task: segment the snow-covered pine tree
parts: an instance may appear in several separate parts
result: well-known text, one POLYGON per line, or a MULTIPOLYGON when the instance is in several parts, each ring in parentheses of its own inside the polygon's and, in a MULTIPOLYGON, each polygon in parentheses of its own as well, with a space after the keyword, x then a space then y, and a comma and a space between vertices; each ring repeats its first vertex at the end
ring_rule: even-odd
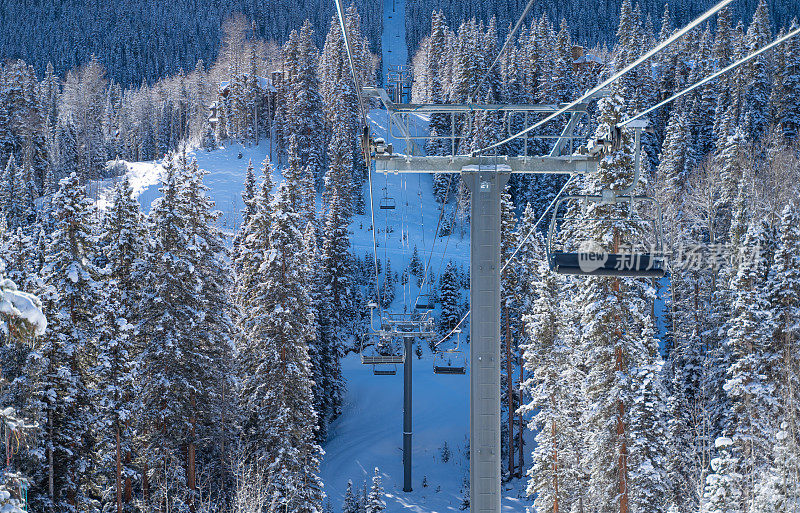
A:
POLYGON ((60 187, 53 200, 55 228, 48 246, 44 273, 48 287, 44 302, 46 310, 52 312, 48 333, 32 358, 33 394, 31 408, 39 411, 40 432, 45 448, 36 476, 41 480, 34 485, 37 506, 49 511, 77 511, 90 506, 89 480, 93 467, 89 459, 92 429, 96 411, 91 403, 90 390, 97 351, 96 311, 100 303, 100 271, 93 264, 97 249, 94 221, 94 208, 76 174, 72 174, 60 182, 60 187))
MULTIPOLYGON (((245 176, 244 186, 241 195, 244 207, 241 212, 242 214, 242 221, 241 228, 248 224, 250 219, 255 212, 256 208, 255 202, 256 198, 257 188, 252 161, 250 158, 245 176)), ((240 247, 243 242, 241 238, 244 234, 244 230, 239 229, 234 236, 232 252, 232 258, 234 265, 234 269, 238 270, 235 263, 239 261, 240 251, 240 247)), ((268 161, 270 156, 266 156, 265 165, 269 167, 268 161)))
POLYGON ((307 19, 299 32, 293 30, 284 48, 286 63, 286 116, 284 120, 283 134, 287 139, 283 142, 288 148, 289 138, 292 134, 297 137, 301 167, 309 167, 318 179, 322 178, 323 160, 321 153, 323 146, 323 114, 318 75, 318 51, 313 42, 313 28, 307 19))
MULTIPOLYGON (((206 197, 201 172, 194 163, 187 165, 183 157, 176 166, 166 157, 160 197, 154 202, 150 215, 152 243, 147 260, 141 326, 147 326, 147 335, 140 359, 143 373, 151 378, 144 383, 142 393, 142 419, 145 439, 143 464, 149 474, 143 486, 145 502, 155 507, 196 508, 198 498, 197 461, 210 462, 220 444, 219 430, 224 429, 220 400, 229 384, 223 362, 229 361, 228 349, 231 331, 226 296, 226 270, 224 264, 224 245, 217 229, 211 226, 217 215, 212 209, 214 204, 206 197)), ((206 467, 213 474, 214 466, 206 467)))
MULTIPOLYGON (((587 463, 591 471, 589 494, 601 512, 614 511, 626 512, 657 490, 647 489, 645 473, 655 481, 658 467, 653 459, 663 448, 663 440, 657 438, 656 434, 632 423, 631 416, 635 403, 644 400, 640 386, 641 380, 657 380, 653 370, 659 362, 658 345, 654 338, 643 334, 652 333, 651 300, 653 292, 647 281, 588 277, 579 292, 582 312, 581 350, 586 361, 591 363, 588 369, 583 392, 593 407, 586 412, 584 421, 589 432, 587 463)), ((607 217, 619 218, 625 206, 594 204, 587 209, 587 217, 601 220, 588 223, 588 238, 604 245, 606 251, 618 250, 621 245, 637 243, 645 228, 639 221, 631 220, 622 224, 603 221, 607 217)), ((586 181, 586 192, 597 194, 603 188, 617 190, 630 184, 633 176, 633 162, 630 135, 623 133, 621 148, 601 161, 599 173, 586 181)), ((616 123, 622 117, 623 99, 616 94, 600 102, 600 128, 616 123)), ((647 184, 642 180, 639 187, 647 184)))
POLYGON ((572 409, 578 396, 570 383, 578 382, 572 354, 574 349, 568 346, 563 337, 565 331, 559 305, 560 300, 559 281, 544 260, 539 260, 535 265, 531 286, 535 297, 527 313, 523 318, 526 325, 527 337, 523 355, 528 377, 522 387, 531 396, 531 401, 523 406, 524 412, 533 414, 528 426, 536 435, 536 446, 532 455, 533 462, 528 473, 530 477, 527 490, 529 496, 535 494, 534 506, 541 511, 569 511, 578 505, 579 498, 574 492, 579 481, 576 466, 580 446, 577 429, 580 411, 572 409))
POLYGON ((284 511, 317 513, 322 509, 322 485, 317 475, 321 450, 314 440, 316 416, 313 406, 311 372, 307 347, 311 340, 312 313, 309 308, 310 298, 306 281, 307 261, 303 247, 303 235, 300 228, 301 215, 291 207, 290 185, 285 182, 279 186, 270 208, 272 219, 264 261, 260 269, 260 277, 250 293, 259 300, 244 314, 254 320, 246 325, 250 328, 245 334, 252 355, 247 359, 254 368, 244 376, 241 390, 244 432, 250 458, 266 465, 265 479, 276 507, 284 511))
POLYGON ((347 124, 339 119, 333 126, 334 131, 329 147, 329 170, 325 177, 327 205, 321 236, 320 277, 321 303, 318 310, 321 330, 318 342, 321 351, 331 359, 327 369, 319 371, 329 376, 331 387, 325 392, 327 408, 319 413, 321 422, 327 423, 340 413, 344 387, 342 382, 339 359, 342 352, 342 344, 352 336, 356 311, 354 300, 354 270, 350 252, 349 225, 352 214, 352 151, 348 143, 347 124))
MULTIPOLYGON (((187 164, 183 155, 179 161, 183 167, 184 181, 180 193, 191 243, 187 248, 187 257, 201 281, 199 308, 202 314, 201 322, 195 326, 194 339, 182 359, 191 368, 187 378, 192 388, 188 398, 190 431, 190 438, 187 445, 187 485, 196 496, 199 489, 199 468, 209 477, 211 494, 224 494, 230 481, 230 469, 226 468, 227 454, 234 440, 231 426, 237 415, 227 402, 235 390, 232 376, 232 357, 234 325, 231 315, 232 309, 229 293, 232 284, 224 233, 216 226, 220 213, 207 193, 209 189, 204 183, 206 172, 198 167, 195 159, 187 164)), ((189 508, 196 507, 193 500, 189 508)))
MULTIPOLYGON (((772 82, 770 74, 770 64, 768 56, 761 54, 743 67, 745 86, 743 121, 750 139, 754 142, 759 141, 766 133, 769 123, 769 101, 772 82)), ((751 53, 767 45, 772 39, 771 26, 767 4, 764 0, 760 0, 757 7, 745 38, 746 53, 751 53)))
POLYGON ((712 473, 707 476, 701 509, 701 513, 725 513, 747 511, 743 500, 742 486, 745 476, 739 473, 740 460, 732 439, 725 437, 720 437, 715 440, 715 444, 718 454, 711 462, 712 473))
POLYGON ((372 482, 369 494, 366 501, 365 508, 365 513, 380 513, 386 509, 386 505, 383 499, 383 489, 381 485, 381 479, 379 470, 376 466, 372 480, 372 482))
MULTIPOLYGON (((271 223, 270 206, 269 207, 273 186, 273 169, 270 161, 266 158, 261 167, 261 182, 258 190, 253 199, 253 210, 247 221, 242 224, 237 235, 240 245, 234 255, 234 262, 237 303, 244 312, 253 305, 250 302, 252 298, 249 291, 257 284, 259 270, 264 258, 263 250, 266 246, 271 223)), ((240 325, 239 329, 245 331, 249 328, 240 325)))
POLYGON ((342 507, 342 513, 359 513, 357 494, 357 491, 354 493, 352 480, 348 480, 347 486, 342 507))
MULTIPOLYGON (((775 381, 777 376, 776 367, 781 355, 777 349, 770 328, 770 308, 766 280, 768 263, 764 257, 750 258, 746 253, 739 263, 738 271, 731 283, 733 296, 732 310, 727 326, 727 337, 725 344, 731 359, 724 388, 727 393, 731 410, 727 428, 737 452, 741 457, 740 465, 736 470, 746 476, 741 488, 743 505, 751 503, 755 492, 752 477, 768 466, 771 458, 771 449, 778 427, 776 423, 779 416, 779 399, 775 381)), ((760 251, 767 251, 769 229, 764 222, 752 219, 739 248, 749 248, 760 247, 760 251)))
POLYGON ((98 470, 106 478, 101 481, 103 503, 116 505, 118 511, 131 511, 133 507, 133 483, 141 471, 134 462, 138 410, 137 361, 142 334, 133 330, 139 321, 142 264, 146 244, 144 227, 138 203, 133 197, 130 182, 126 178, 115 188, 112 205, 105 218, 100 241, 106 261, 107 278, 104 287, 96 375, 95 403, 99 405, 97 461, 98 470))
MULTIPOLYGON (((517 267, 511 262, 501 274, 501 364, 502 368, 501 377, 502 396, 501 413, 505 413, 506 417, 502 423, 502 453, 508 461, 507 469, 509 476, 514 474, 515 468, 514 462, 517 445, 515 435, 515 417, 517 395, 515 388, 515 364, 518 360, 519 341, 517 335, 520 330, 519 321, 521 311, 515 301, 515 292, 517 277, 517 267)), ((516 218, 510 191, 510 186, 506 185, 505 189, 501 196, 501 222, 500 251, 502 263, 508 262, 517 246, 516 218)))
POLYGON ((384 275, 383 286, 381 289, 381 299, 384 309, 389 307, 395 296, 395 281, 393 272, 391 266, 391 260, 387 258, 384 275))
POLYGON ((438 329, 441 334, 446 334, 458 324, 461 314, 460 294, 455 264, 451 261, 449 261, 439 280, 439 300, 441 304, 441 314, 438 320, 438 329))
MULTIPOLYGON (((779 453, 775 455, 774 465, 780 476, 797 476, 800 471, 800 440, 797 435, 800 431, 800 414, 797 409, 800 404, 800 212, 797 203, 790 203, 783 209, 780 225, 780 239, 774 258, 774 267, 775 271, 770 283, 771 323, 775 329, 773 334, 780 349, 781 369, 776 384, 781 393, 781 417, 785 425, 780 429, 787 434, 779 453)), ((795 487, 794 492, 796 498, 800 498, 800 491, 795 487)))
MULTIPOLYGON (((796 139, 800 128, 800 42, 796 36, 788 41, 785 46, 779 48, 778 52, 783 61, 776 69, 773 84, 773 100, 774 122, 779 125, 786 143, 791 143, 796 139)), ((796 18, 789 29, 796 29, 798 25, 796 18)))
MULTIPOLYGON (((690 161, 687 155, 687 141, 686 118, 678 109, 674 109, 670 116, 666 129, 666 135, 659 158, 660 162, 656 170, 657 179, 661 182, 665 195, 664 199, 670 207, 674 206, 680 211, 680 203, 678 199, 682 197, 686 186, 687 178, 691 170, 690 161)), ((680 212, 677 217, 680 218, 680 212)))

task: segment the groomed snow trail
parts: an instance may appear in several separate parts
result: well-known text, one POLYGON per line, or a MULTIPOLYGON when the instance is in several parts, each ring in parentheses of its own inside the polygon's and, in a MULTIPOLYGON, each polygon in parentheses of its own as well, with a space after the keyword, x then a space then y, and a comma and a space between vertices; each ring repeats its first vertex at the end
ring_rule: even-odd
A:
POLYGON ((388 65, 406 65, 408 61, 408 52, 406 43, 405 32, 406 27, 405 18, 405 0, 384 0, 383 17, 382 50, 382 76, 385 84, 387 76, 388 65))

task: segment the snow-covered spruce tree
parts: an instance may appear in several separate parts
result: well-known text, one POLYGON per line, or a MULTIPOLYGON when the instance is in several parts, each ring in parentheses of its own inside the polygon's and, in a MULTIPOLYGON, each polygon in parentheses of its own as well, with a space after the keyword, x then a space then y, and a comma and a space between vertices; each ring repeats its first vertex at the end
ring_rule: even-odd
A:
POLYGON ((324 141, 322 101, 318 76, 318 51, 313 42, 313 28, 307 19, 299 32, 292 31, 284 48, 287 77, 286 82, 286 114, 282 130, 285 138, 284 144, 288 147, 290 135, 297 136, 301 167, 308 166, 316 178, 321 179, 323 170, 322 150, 324 141))
POLYGON ((317 475, 321 450, 315 441, 316 413, 313 407, 311 372, 307 346, 312 341, 310 299, 306 277, 307 263, 300 223, 300 214, 291 208, 289 185, 285 182, 279 186, 270 207, 272 219, 264 261, 260 268, 259 279, 250 293, 259 300, 244 314, 252 319, 245 334, 248 349, 247 362, 253 366, 250 373, 244 375, 241 383, 242 421, 248 457, 265 465, 265 479, 276 508, 282 511, 315 513, 322 510, 322 485, 317 475))
MULTIPOLYGON (((271 223, 270 208, 269 204, 274 185, 273 178, 273 169, 270 161, 266 158, 261 167, 261 181, 257 192, 253 199, 253 206, 252 211, 247 221, 242 224, 237 235, 240 245, 234 253, 234 264, 237 302, 239 307, 245 310, 250 306, 251 297, 248 292, 257 283, 259 269, 264 257, 263 250, 266 246, 271 223)), ((239 330, 247 330, 242 325, 239 330)))
POLYGON ((712 473, 707 476, 701 509, 701 513, 726 513, 746 511, 743 501, 742 485, 744 477, 739 472, 740 460, 733 442, 730 438, 720 437, 715 440, 715 444, 718 454, 711 462, 712 473))
POLYGON ((579 496, 574 493, 580 479, 577 472, 576 463, 580 446, 578 428, 580 410, 575 409, 578 398, 574 384, 580 381, 573 356, 574 348, 569 347, 564 337, 566 329, 559 305, 561 298, 559 290, 561 284, 544 259, 535 264, 531 286, 536 298, 523 318, 526 324, 527 336, 523 355, 528 377, 522 386, 532 400, 523 406, 523 412, 534 414, 528 426, 536 435, 536 446, 533 452, 527 491, 528 495, 536 494, 534 505, 539 511, 568 511, 579 503, 579 496))
MULTIPOLYGON (((504 418, 502 422, 502 454, 508 461, 506 468, 509 476, 514 475, 517 438, 515 432, 517 401, 517 395, 515 387, 515 365, 518 361, 519 340, 517 335, 521 329, 518 320, 522 314, 516 301, 515 292, 517 277, 517 266, 509 264, 502 273, 501 278, 501 386, 503 391, 501 405, 501 414, 504 418)), ((501 198, 501 260, 503 264, 509 260, 517 246, 516 218, 510 192, 510 188, 507 184, 501 198)))
POLYGON ((775 450, 773 466, 781 482, 794 478, 795 489, 787 488, 800 501, 800 491, 797 487, 797 476, 800 472, 800 414, 797 409, 800 404, 800 210, 796 203, 790 203, 783 209, 780 225, 780 239, 774 258, 774 266, 775 272, 770 283, 771 321, 774 330, 773 334, 780 349, 780 372, 776 384, 780 392, 782 425, 780 430, 785 433, 785 438, 775 450))
MULTIPOLYGON (((777 67, 773 83, 772 103, 775 116, 775 122, 779 125, 786 143, 790 143, 796 140, 800 127, 800 43, 796 37, 788 41, 786 45, 778 51, 778 56, 783 58, 783 63, 777 67)), ((790 29, 796 29, 798 25, 795 18, 790 29)))
POLYGON ((460 290, 457 277, 455 264, 451 261, 449 261, 439 280, 439 300, 441 304, 442 311, 438 321, 438 331, 443 335, 448 333, 458 324, 461 315, 460 290))
POLYGON ((395 280, 391 265, 391 260, 387 258, 384 274, 383 285, 381 289, 381 299, 383 308, 388 308, 395 297, 395 280))
MULTIPOLYGON (((655 369, 660 365, 657 342, 651 335, 654 320, 651 315, 653 291, 648 281, 642 280, 595 277, 588 277, 581 288, 579 300, 582 311, 581 351, 585 360, 590 363, 583 391, 593 408, 586 412, 584 421, 589 433, 587 463, 591 471, 591 485, 588 492, 601 512, 628 511, 637 507, 656 490, 647 488, 659 478, 659 467, 655 455, 664 450, 663 441, 657 435, 661 430, 635 425, 632 421, 634 405, 643 400, 642 380, 656 383, 655 369)), ((623 217, 624 205, 596 204, 588 206, 587 217, 600 220, 583 224, 589 229, 588 237, 602 245, 609 252, 623 245, 638 243, 646 227, 636 219, 616 224, 601 219, 623 217)), ((632 146, 629 134, 623 133, 621 148, 602 159, 597 175, 586 181, 586 192, 597 194, 604 188, 618 190, 630 184, 633 176, 632 146)), ((617 94, 600 103, 600 130, 605 124, 612 125, 621 119, 623 102, 617 94)), ((650 504, 651 511, 658 511, 659 506, 650 504)))
MULTIPOLYGON (((731 408, 728 432, 741 459, 738 471, 746 477, 742 484, 742 506, 751 502, 754 494, 753 477, 770 464, 772 444, 778 429, 779 399, 775 381, 778 376, 777 363, 781 356, 775 343, 770 327, 770 309, 767 286, 764 280, 768 267, 767 259, 762 257, 757 260, 744 256, 732 282, 733 302, 725 343, 731 358, 725 386, 731 408)), ((767 250, 769 228, 759 221, 751 221, 741 247, 750 248, 760 246, 762 252, 767 250)))
MULTIPOLYGON (((656 171, 657 177, 663 185, 666 200, 670 206, 675 204, 675 208, 680 209, 680 204, 678 200, 684 193, 688 176, 691 171, 691 161, 687 157, 687 143, 686 118, 676 108, 671 114, 666 129, 666 135, 659 159, 660 161, 656 171)), ((678 211, 677 216, 681 217, 678 211)))
POLYGON ((202 286, 200 290, 202 318, 194 333, 193 355, 195 368, 189 376, 194 390, 189 397, 191 433, 193 439, 188 442, 187 478, 190 489, 197 489, 200 469, 210 482, 208 494, 218 495, 230 489, 230 470, 226 464, 233 434, 230 428, 237 415, 228 402, 234 391, 234 381, 232 377, 232 357, 234 325, 231 315, 232 307, 229 292, 232 284, 224 233, 216 226, 220 214, 207 193, 209 189, 204 183, 205 171, 199 168, 194 158, 187 165, 183 156, 181 162, 186 177, 181 192, 191 243, 188 249, 190 261, 201 278, 202 286))
POLYGON ((262 266, 265 261, 272 224, 272 211, 270 203, 273 189, 271 166, 265 166, 259 190, 254 199, 254 210, 247 223, 243 224, 238 234, 243 243, 235 263, 236 275, 236 286, 235 293, 238 310, 237 324, 239 333, 238 344, 237 372, 240 379, 238 394, 241 403, 242 423, 242 432, 246 445, 257 439, 257 433, 250 430, 258 428, 257 424, 249 425, 246 417, 248 410, 249 395, 259 387, 254 385, 253 390, 249 390, 252 380, 260 377, 262 366, 266 365, 261 341, 254 343, 249 334, 258 329, 262 317, 252 314, 260 305, 260 301, 254 293, 262 281, 262 266))
MULTIPOLYGON (((241 212, 242 214, 242 222, 241 227, 245 226, 254 213, 255 209, 255 200, 257 191, 257 187, 252 160, 250 158, 245 176, 244 186, 241 195, 243 201, 244 207, 241 212)), ((243 242, 241 238, 245 232, 241 229, 235 233, 232 245, 232 257, 234 270, 239 270, 236 263, 239 259, 240 253, 240 247, 243 242)), ((269 168, 269 155, 265 160, 265 166, 269 168)))
POLYGON ((103 503, 115 504, 118 511, 131 511, 133 507, 133 483, 139 479, 140 470, 134 463, 138 408, 137 361, 141 336, 133 330, 139 321, 141 284, 140 279, 146 242, 145 232, 138 203, 132 196, 132 189, 127 178, 118 184, 113 197, 113 204, 106 215, 100 240, 107 263, 104 286, 102 312, 100 321, 98 357, 95 372, 97 380, 95 399, 99 412, 96 456, 98 469, 105 478, 101 481, 103 503))
POLYGON ((47 249, 44 273, 47 287, 43 300, 46 311, 51 312, 48 333, 32 356, 32 409, 37 410, 40 424, 40 434, 45 450, 41 455, 41 469, 35 473, 37 480, 31 491, 36 507, 51 511, 76 511, 91 507, 93 499, 87 488, 93 467, 90 460, 93 423, 97 412, 91 402, 90 391, 97 354, 96 312, 100 302, 100 271, 93 264, 97 249, 92 202, 87 197, 77 175, 73 173, 61 181, 59 190, 53 199, 54 231, 47 249))
POLYGON ((358 500, 356 496, 358 495, 357 489, 354 493, 352 480, 348 480, 347 487, 345 494, 344 499, 342 506, 342 513, 359 513, 358 500))
POLYGON ((381 485, 381 481, 379 469, 376 466, 372 480, 372 484, 365 504, 365 513, 380 513, 386 509, 386 505, 383 499, 383 489, 381 485))
POLYGON ((318 308, 320 330, 320 338, 317 342, 321 354, 329 355, 331 362, 319 371, 329 377, 330 387, 325 393, 325 409, 318 412, 322 425, 339 415, 344 389, 339 361, 343 346, 353 334, 353 324, 356 313, 354 299, 354 271, 350 252, 349 225, 352 214, 352 152, 348 142, 347 125, 342 119, 333 124, 333 135, 328 149, 329 167, 325 180, 327 206, 321 234, 320 277, 321 302, 318 308))
MULTIPOLYGON (((761 54, 744 66, 743 72, 746 85, 745 91, 743 119, 748 135, 753 142, 757 142, 765 135, 770 122, 769 109, 769 101, 772 82, 770 75, 770 64, 768 56, 761 54)), ((751 53, 765 46, 772 40, 771 27, 767 4, 764 0, 760 0, 745 38, 746 53, 751 53)))
POLYGON ((183 158, 177 167, 168 157, 165 161, 160 198, 154 202, 150 216, 152 240, 147 259, 140 330, 147 330, 140 359, 142 372, 149 377, 141 390, 144 444, 141 455, 145 474, 143 489, 145 503, 158 508, 192 508, 197 506, 198 494, 197 470, 199 464, 210 463, 203 470, 214 475, 212 446, 219 448, 221 440, 216 430, 224 428, 220 401, 229 381, 222 362, 228 361, 227 348, 231 331, 226 296, 227 281, 222 239, 212 224, 216 217, 202 183, 202 174, 193 163, 187 166, 183 158))

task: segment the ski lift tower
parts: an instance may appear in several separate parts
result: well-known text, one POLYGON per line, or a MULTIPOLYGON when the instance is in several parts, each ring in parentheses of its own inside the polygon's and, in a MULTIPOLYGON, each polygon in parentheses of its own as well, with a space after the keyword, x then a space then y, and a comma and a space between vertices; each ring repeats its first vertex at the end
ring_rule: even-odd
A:
MULTIPOLYGON (((380 329, 374 330, 370 334, 383 341, 391 341, 402 338, 403 342, 402 350, 398 352, 389 351, 378 355, 367 355, 363 346, 361 348, 361 358, 362 364, 371 364, 376 375, 385 374, 394 374, 394 372, 375 372, 375 366, 385 363, 394 365, 399 363, 403 364, 404 387, 403 410, 403 465, 404 469, 403 492, 412 492, 412 367, 413 363, 412 348, 415 339, 432 340, 436 335, 435 324, 429 311, 401 313, 382 311, 380 321, 380 329)), ((371 324, 374 311, 379 306, 375 303, 370 303, 371 324)))
MULTIPOLYGON (((514 124, 528 126, 542 117, 561 110, 560 105, 448 104, 395 104, 384 89, 364 87, 364 97, 378 100, 389 113, 388 134, 391 138, 405 142, 405 153, 395 153, 394 148, 366 132, 361 140, 370 144, 366 156, 374 161, 376 173, 459 173, 471 192, 470 301, 471 305, 470 342, 470 510, 475 513, 499 513, 501 501, 500 406, 500 277, 502 263, 500 259, 500 198, 510 175, 516 173, 583 175, 596 173, 603 153, 596 148, 610 148, 613 140, 588 145, 595 150, 574 146, 586 142, 588 134, 576 134, 580 121, 587 116, 587 103, 577 104, 563 111, 567 121, 559 135, 524 134, 521 138, 522 156, 484 155, 457 155, 458 141, 472 132, 472 114, 483 111, 504 114, 503 136, 517 133, 514 124), (450 120, 451 134, 436 139, 444 141, 443 146, 450 146, 450 156, 425 156, 417 147, 431 137, 412 134, 412 117, 419 114, 444 116, 450 120), (527 157, 532 139, 552 139, 556 142, 548 155, 527 157)), ((632 127, 636 132, 636 152, 638 157, 640 136, 643 126, 632 127)), ((606 91, 602 90, 586 101, 606 96, 606 91)))

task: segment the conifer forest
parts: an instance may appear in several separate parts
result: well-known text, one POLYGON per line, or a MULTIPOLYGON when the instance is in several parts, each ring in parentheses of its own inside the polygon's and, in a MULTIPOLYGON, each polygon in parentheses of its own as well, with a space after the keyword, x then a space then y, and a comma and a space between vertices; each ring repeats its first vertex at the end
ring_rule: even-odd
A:
POLYGON ((337 0, 0 0, 0 457, 0 513, 426 513, 800 513, 800 3, 794 0, 337 0))

